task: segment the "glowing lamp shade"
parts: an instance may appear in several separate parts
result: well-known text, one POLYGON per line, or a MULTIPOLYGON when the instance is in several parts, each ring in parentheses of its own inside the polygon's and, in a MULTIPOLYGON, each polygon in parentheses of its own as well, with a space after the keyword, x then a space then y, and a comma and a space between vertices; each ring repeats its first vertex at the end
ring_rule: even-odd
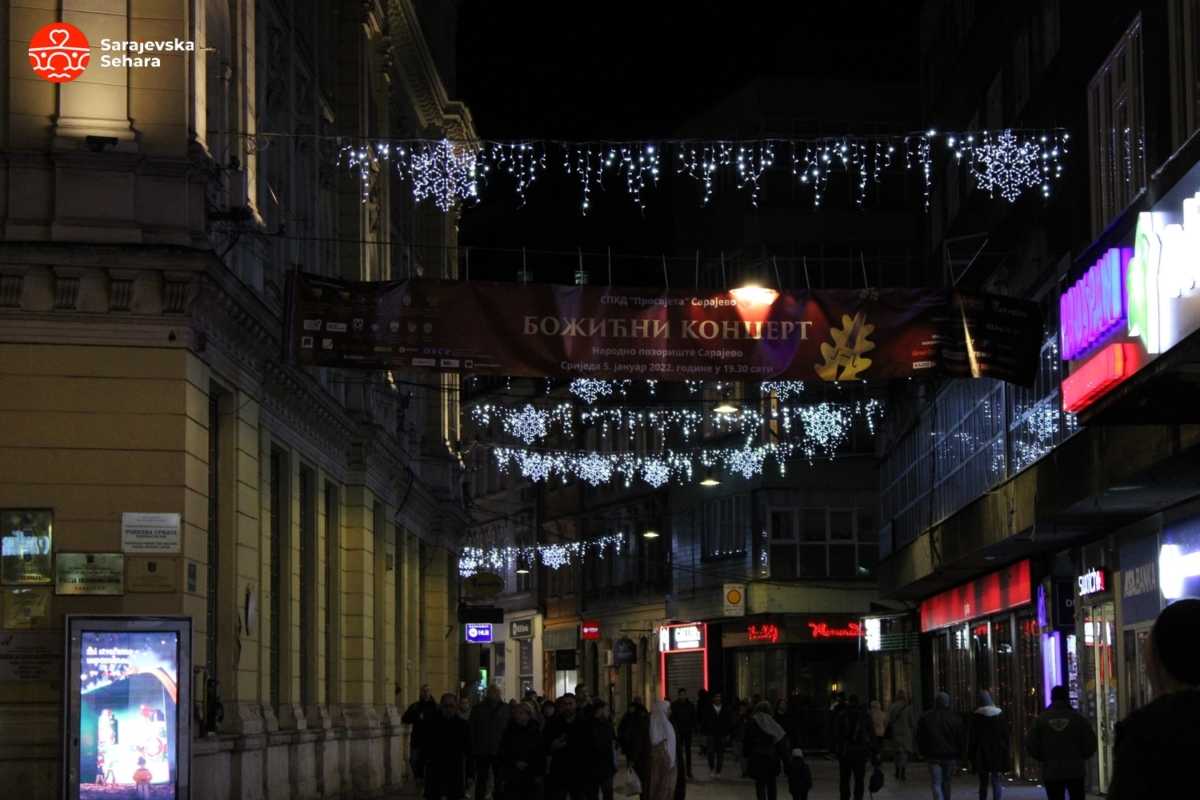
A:
POLYGON ((647 530, 641 535, 646 539, 657 539, 660 535, 657 531, 653 530, 647 530))
POLYGON ((1105 347, 1073 371, 1062 383, 1063 406, 1066 411, 1074 413, 1086 408, 1112 389, 1129 378, 1138 368, 1138 353, 1135 345, 1124 343, 1114 343, 1105 347))
POLYGON ((779 295, 776 290, 750 284, 737 288, 730 290, 730 294, 741 304, 752 305, 771 305, 779 295))
POLYGON ((720 485, 720 480, 716 478, 711 469, 707 469, 704 478, 700 481, 700 485, 704 487, 714 487, 720 485))
POLYGON ((723 401, 713 409, 715 413, 722 414, 732 414, 737 412, 738 408, 727 401, 723 401))

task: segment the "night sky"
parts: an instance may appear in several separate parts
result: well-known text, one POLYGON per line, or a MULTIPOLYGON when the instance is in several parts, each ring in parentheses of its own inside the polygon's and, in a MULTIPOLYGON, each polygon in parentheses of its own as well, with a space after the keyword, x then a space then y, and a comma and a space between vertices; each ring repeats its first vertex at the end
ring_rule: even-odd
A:
MULTIPOLYGON (((480 136, 491 139, 640 139, 685 135, 695 130, 694 119, 745 85, 762 77, 787 81, 796 87, 797 103, 804 103, 804 88, 834 79, 904 81, 916 83, 918 75, 918 2, 838 4, 758 2, 643 2, 517 3, 479 0, 463 4, 460 11, 456 94, 470 106, 480 136)), ((615 185, 610 197, 596 197, 592 214, 580 216, 577 184, 552 174, 531 190, 528 204, 520 209, 512 192, 486 190, 482 203, 464 212, 461 243, 473 247, 603 251, 674 254, 691 252, 694 244, 677 232, 678 215, 690 213, 694 204, 672 201, 672 192, 696 190, 694 182, 665 175, 662 187, 650 190, 646 211, 640 212, 615 185)), ((522 257, 475 250, 472 277, 511 277, 522 257)), ((573 266, 564 257, 529 256, 536 280, 563 281, 573 266)), ((763 119, 730 119, 724 131, 707 126, 706 135, 731 137, 768 134, 763 119)), ((747 210, 744 196, 718 197, 718 208, 740 215, 747 210)))

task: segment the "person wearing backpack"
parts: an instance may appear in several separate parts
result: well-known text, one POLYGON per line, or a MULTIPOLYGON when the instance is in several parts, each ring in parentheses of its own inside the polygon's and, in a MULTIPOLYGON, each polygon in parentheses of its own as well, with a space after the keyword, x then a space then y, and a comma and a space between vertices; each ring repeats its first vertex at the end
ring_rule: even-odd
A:
POLYGON ((745 724, 743 740, 743 754, 745 758, 749 775, 755 782, 757 800, 777 800, 777 778, 781 768, 780 747, 787 747, 786 733, 772 716, 770 703, 761 700, 745 724))
POLYGON ((873 724, 867 709, 860 702, 856 695, 850 695, 847 704, 836 713, 834 721, 834 750, 839 762, 841 800, 851 800, 851 777, 853 777, 853 800, 860 800, 864 797, 866 765, 874 752, 873 724))

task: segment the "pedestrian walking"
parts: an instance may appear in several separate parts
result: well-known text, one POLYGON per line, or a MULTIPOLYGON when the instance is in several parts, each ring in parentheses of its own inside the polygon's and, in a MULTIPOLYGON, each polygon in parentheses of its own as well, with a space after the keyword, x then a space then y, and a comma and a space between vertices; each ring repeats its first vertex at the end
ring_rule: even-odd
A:
POLYGON ((759 703, 755 710, 746 722, 743 739, 743 754, 746 760, 749 775, 755 782, 756 800, 777 800, 777 778, 780 773, 781 763, 781 747, 787 749, 786 733, 771 714, 771 703, 764 701, 759 703))
POLYGON ((795 746, 791 751, 791 758, 787 766, 789 792, 793 800, 808 800, 808 796, 813 784, 812 773, 801 748, 795 746))
POLYGON ((510 719, 501 739, 498 756, 501 768, 503 790, 495 795, 510 800, 540 800, 543 788, 543 778, 546 766, 544 743, 538 726, 534 720, 528 704, 522 703, 513 708, 510 719))
POLYGON ((753 705, 742 699, 737 703, 737 707, 733 714, 733 722, 729 737, 732 750, 739 768, 738 773, 740 777, 748 777, 748 764, 744 755, 744 738, 747 721, 751 715, 753 706, 762 700, 758 699, 753 705))
POLYGON ((681 749, 684 755, 680 771, 689 779, 693 779, 692 758, 691 752, 693 735, 696 725, 696 709, 688 696, 687 689, 682 687, 678 691, 677 698, 671 705, 671 719, 681 740, 681 749))
MULTIPOLYGON (((676 727, 676 780, 674 796, 674 800, 686 800, 687 786, 689 776, 685 774, 684 766, 684 749, 682 739, 679 735, 678 727, 676 727)), ((672 713, 672 723, 674 726, 675 722, 672 713)))
POLYGON ((1132 800, 1136 798, 1179 798, 1197 795, 1196 778, 1192 771, 1196 754, 1200 752, 1200 662, 1195 649, 1200 637, 1200 599, 1178 600, 1160 613, 1151 632, 1145 667, 1155 699, 1131 714, 1115 728, 1114 777, 1109 787, 1109 800, 1132 800))
POLYGON ((656 700, 651 711, 649 729, 649 742, 651 751, 649 777, 649 789, 646 793, 646 800, 673 800, 677 778, 676 769, 676 755, 677 741, 674 729, 669 720, 670 704, 665 700, 656 700))
POLYGON ((649 740, 650 715, 643 704, 640 696, 634 696, 626 713, 623 717, 618 728, 618 743, 629 767, 636 773, 643 788, 643 795, 649 786, 651 751, 649 740))
POLYGON ((875 739, 874 750, 879 753, 882 749, 882 745, 887 729, 887 716, 883 710, 878 700, 871 700, 869 707, 869 714, 872 725, 872 733, 875 739))
POLYGON ((851 695, 846 703, 834 715, 834 750, 839 763, 839 786, 841 800, 851 800, 851 779, 853 779, 853 800, 862 800, 866 789, 865 780, 866 766, 874 751, 875 738, 873 732, 873 724, 868 709, 862 705, 856 695, 851 695))
POLYGON ((578 756, 579 732, 577 726, 577 712, 574 695, 567 693, 558 699, 556 713, 548 722, 543 731, 543 739, 549 759, 545 791, 546 800, 566 800, 573 790, 578 794, 580 782, 578 756))
POLYGON ((498 796, 502 778, 499 757, 500 742, 509 722, 511 707, 503 702, 499 688, 493 686, 488 688, 485 698, 471 710, 469 720, 475 784, 474 793, 476 800, 484 800, 488 795, 489 784, 496 786, 498 796))
MULTIPOLYGON (((1063 686, 1055 686, 1051 691, 1051 704, 1036 720, 1027 738, 1026 746, 1030 755, 1042 764, 1042 777, 1048 800, 1065 800, 1069 793, 1070 800, 1084 800, 1087 763, 1097 749, 1097 738, 1088 720, 1071 707, 1068 690, 1063 686)), ((1136 791, 1130 797, 1165 797, 1177 795, 1144 795, 1136 791)), ((1139 775, 1139 783, 1145 775, 1139 775)))
POLYGON ((1008 771, 1010 760, 1010 731, 1007 717, 999 707, 995 706, 989 692, 982 689, 979 693, 979 705, 970 717, 967 757, 979 778, 979 800, 987 800, 988 788, 990 783, 993 800, 1001 800, 1002 792, 1003 772, 1008 771))
POLYGON ((896 695, 888 710, 888 723, 892 745, 894 751, 895 767, 894 777, 902 782, 907 780, 907 763, 914 750, 914 735, 916 727, 915 713, 912 704, 908 700, 907 693, 901 690, 896 695))
POLYGON ((465 770, 470 751, 470 740, 468 723, 460 717, 458 700, 453 693, 444 693, 439 704, 439 715, 430 725, 427 732, 426 772, 424 794, 425 800, 461 800, 465 793, 465 770))
POLYGON ((430 728, 440 715, 438 704, 433 698, 429 685, 422 685, 419 691, 419 698, 408 707, 401 718, 402 723, 410 725, 410 754, 409 761, 413 776, 419 782, 424 781, 427 744, 430 728))
POLYGON ((598 699, 593 701, 591 717, 588 721, 592 735, 591 740, 591 751, 584 765, 589 772, 592 783, 597 787, 599 795, 604 800, 613 800, 613 783, 616 770, 616 738, 608 704, 598 699))
POLYGON ((724 704, 722 694, 718 691, 711 694, 711 701, 705 718, 701 720, 701 728, 706 740, 706 750, 710 771, 715 776, 720 776, 722 769, 725 743, 733 727, 733 710, 724 704))
POLYGON ((928 762, 932 792, 934 800, 950 800, 953 776, 962 757, 963 741, 963 723, 961 717, 950 709, 951 699, 948 693, 941 691, 935 697, 934 708, 923 715, 918 723, 917 736, 918 751, 928 762))

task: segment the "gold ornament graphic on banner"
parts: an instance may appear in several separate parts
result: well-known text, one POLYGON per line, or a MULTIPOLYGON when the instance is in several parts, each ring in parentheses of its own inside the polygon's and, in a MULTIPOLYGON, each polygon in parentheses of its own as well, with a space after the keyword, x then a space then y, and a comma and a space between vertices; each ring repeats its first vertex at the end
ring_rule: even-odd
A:
POLYGON ((834 344, 822 343, 819 349, 825 362, 814 365, 818 377, 826 381, 849 380, 860 379, 861 374, 871 366, 872 360, 862 356, 875 348, 876 344, 868 339, 876 327, 867 323, 863 312, 857 312, 853 318, 843 313, 841 328, 834 327, 829 331, 834 344))

